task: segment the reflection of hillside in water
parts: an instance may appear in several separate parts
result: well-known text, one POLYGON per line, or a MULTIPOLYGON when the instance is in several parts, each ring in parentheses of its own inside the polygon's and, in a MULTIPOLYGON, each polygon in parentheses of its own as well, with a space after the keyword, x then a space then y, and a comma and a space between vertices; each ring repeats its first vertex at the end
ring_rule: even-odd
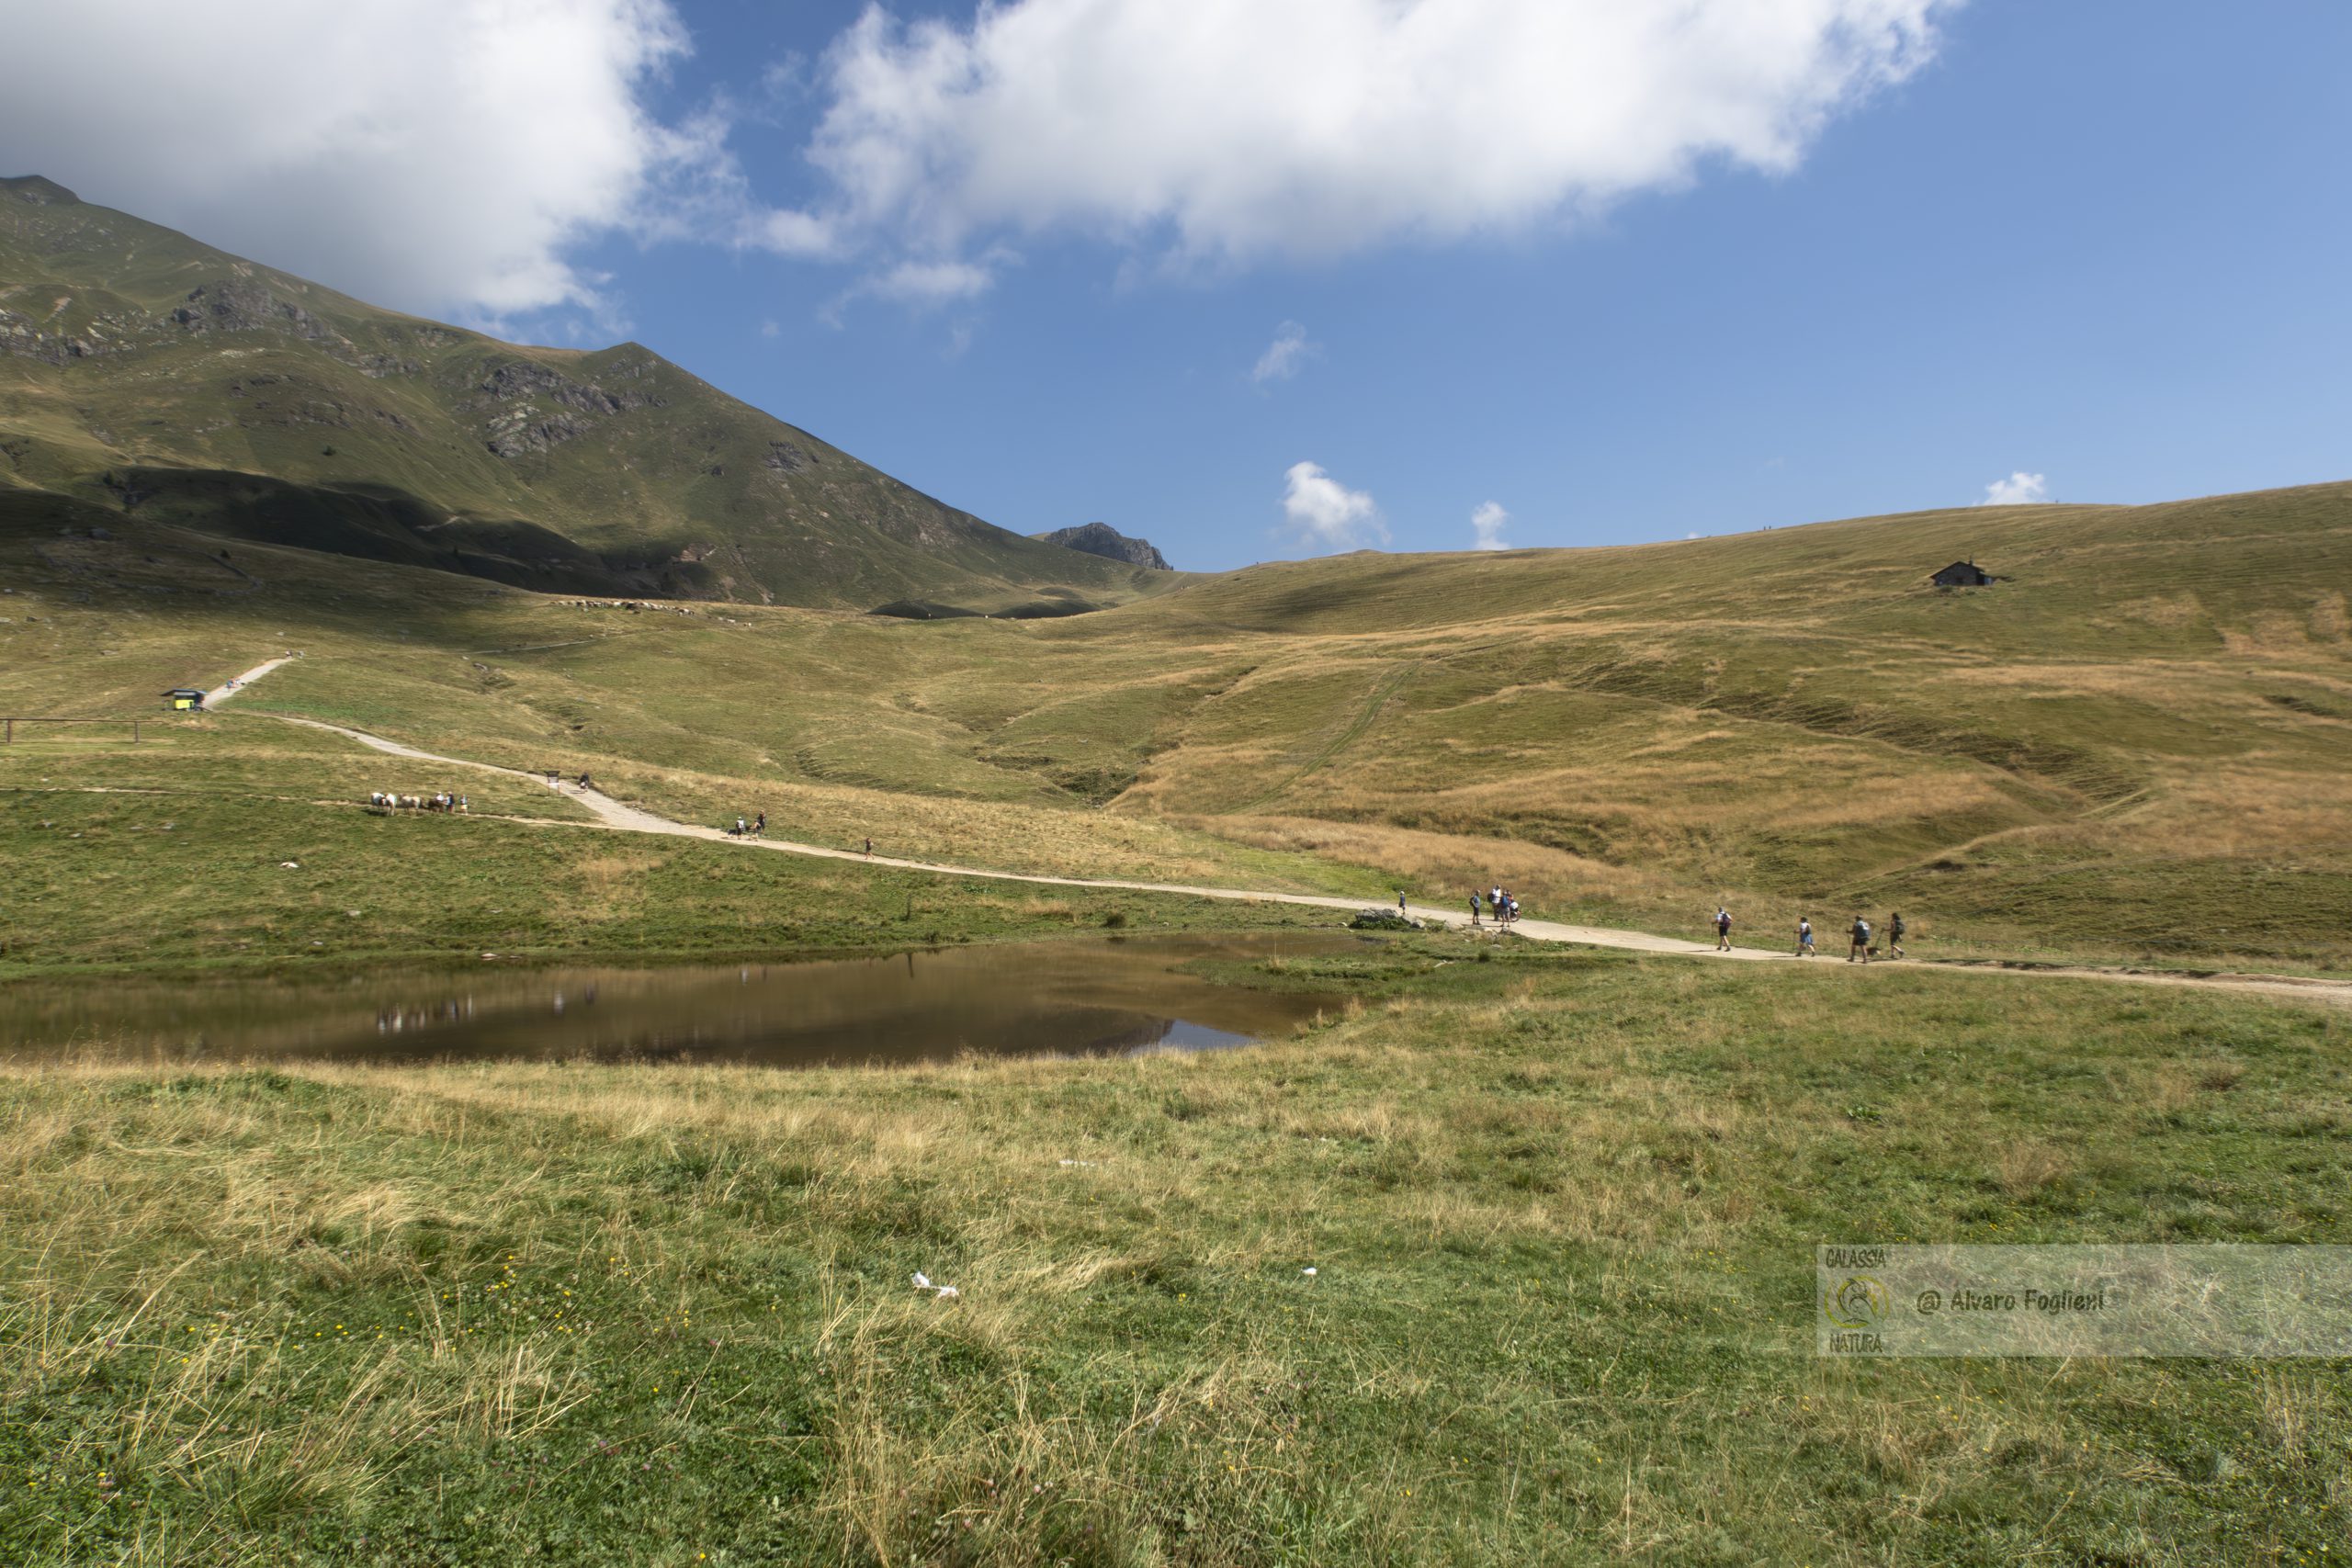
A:
POLYGON ((1201 957, 1248 959, 1332 950, 1348 942, 1327 935, 1105 941, 912 952, 879 959, 668 970, 582 969, 362 976, 321 982, 222 981, 179 985, 23 987, 0 1000, 0 1050, 49 1056, 63 1050, 177 1058, 291 1055, 348 1060, 551 1059, 741 1061, 787 1065, 938 1059, 963 1055, 1101 1055, 1227 1045, 1292 1029, 1331 998, 1219 986, 1177 970, 1201 957))

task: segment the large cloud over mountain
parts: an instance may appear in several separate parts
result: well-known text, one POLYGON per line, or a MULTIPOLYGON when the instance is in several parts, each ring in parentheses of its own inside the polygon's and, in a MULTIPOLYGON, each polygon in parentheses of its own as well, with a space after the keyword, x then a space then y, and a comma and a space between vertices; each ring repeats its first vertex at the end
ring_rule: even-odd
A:
POLYGON ((77 188, 85 198, 133 211, 379 300, 426 310, 457 307, 494 313, 592 301, 595 286, 564 258, 571 243, 616 225, 636 223, 648 178, 669 165, 706 163, 711 148, 650 118, 640 99, 644 82, 688 47, 677 16, 661 0, 247 0, 196 9, 167 0, 73 0, 11 7, 8 89, 0 95, 0 143, 14 174, 40 173, 77 188))

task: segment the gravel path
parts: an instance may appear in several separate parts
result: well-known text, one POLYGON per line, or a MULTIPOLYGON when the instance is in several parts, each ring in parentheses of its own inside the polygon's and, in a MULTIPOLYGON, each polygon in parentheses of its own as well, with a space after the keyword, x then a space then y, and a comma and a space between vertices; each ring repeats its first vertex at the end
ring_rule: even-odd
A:
MULTIPOLYGON (((992 870, 878 855, 774 838, 735 839, 719 829, 674 821, 577 784, 560 783, 551 787, 592 810, 601 825, 610 829, 735 843, 742 848, 866 863, 922 873, 1042 886, 1114 889, 1354 911, 1370 907, 1361 898, 1107 878, 1088 878, 992 870)), ((2228 991, 2352 1007, 2352 983, 2255 974, 2195 976, 2082 966, 2031 966, 1905 960, 1896 968, 1932 968, 1939 972, 2031 978, 2054 976, 2228 991)), ((1746 962, 1795 961, 1788 950, 1739 947, 1719 953, 1713 942, 1688 942, 1641 931, 1524 919, 1510 929, 1521 939, 1657 953, 1746 962)), ((545 786, 545 774, 440 755, 348 728, 291 716, 270 715, 280 721, 334 733, 387 754, 537 782, 545 786)), ((1409 904, 1405 911, 1414 919, 1458 930, 1471 924, 1464 910, 1409 904)), ((288 660, 268 661, 238 678, 239 691, 288 660)), ((1849 968, 1828 945, 1813 967, 1849 968)), ((1835 944, 1840 933, 1825 931, 1825 943, 1835 944)), ((1850 966, 1883 972, 1889 964, 1850 966)))

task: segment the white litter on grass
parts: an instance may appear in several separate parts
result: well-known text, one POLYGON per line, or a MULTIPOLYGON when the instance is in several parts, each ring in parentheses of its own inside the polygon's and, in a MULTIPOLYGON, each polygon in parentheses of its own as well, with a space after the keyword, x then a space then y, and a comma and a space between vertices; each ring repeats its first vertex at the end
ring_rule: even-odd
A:
POLYGON ((291 860, 279 863, 280 869, 300 869, 299 863, 291 860))
POLYGON ((922 1271, 916 1271, 911 1278, 914 1288, 921 1290, 928 1290, 933 1288, 932 1282, 922 1271))
POLYGON ((1057 1163, 1064 1168, 1095 1168, 1099 1167, 1099 1162, 1067 1158, 1061 1158, 1057 1163))
POLYGON ((956 1287, 948 1285, 937 1287, 937 1298, 942 1300, 950 1299, 956 1299, 960 1297, 960 1293, 956 1287))
POLYGON ((1311 1266, 1302 1269, 1302 1274, 1306 1277, 1311 1278, 1318 1276, 1317 1268, 1311 1266))
POLYGON ((933 1292, 937 1299, 958 1299, 961 1292, 953 1285, 934 1285, 926 1274, 917 1270, 911 1277, 912 1286, 918 1290, 933 1292))

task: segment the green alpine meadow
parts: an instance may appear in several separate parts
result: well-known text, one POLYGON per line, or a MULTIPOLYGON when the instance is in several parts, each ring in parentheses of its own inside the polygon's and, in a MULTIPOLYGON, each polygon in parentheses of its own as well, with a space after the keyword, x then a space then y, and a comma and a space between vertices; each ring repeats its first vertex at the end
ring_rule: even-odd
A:
POLYGON ((43 1568, 2325 1568, 2352 1555, 2352 544, 2341 177, 2352 22, 2312 0, 2248 19, 2166 4, 2105 20, 1948 0, 1299 0, 1275 7, 1105 0, 744 7, 704 0, 322 6, 93 0, 17 20, 0 167, 0 1563, 43 1568))

